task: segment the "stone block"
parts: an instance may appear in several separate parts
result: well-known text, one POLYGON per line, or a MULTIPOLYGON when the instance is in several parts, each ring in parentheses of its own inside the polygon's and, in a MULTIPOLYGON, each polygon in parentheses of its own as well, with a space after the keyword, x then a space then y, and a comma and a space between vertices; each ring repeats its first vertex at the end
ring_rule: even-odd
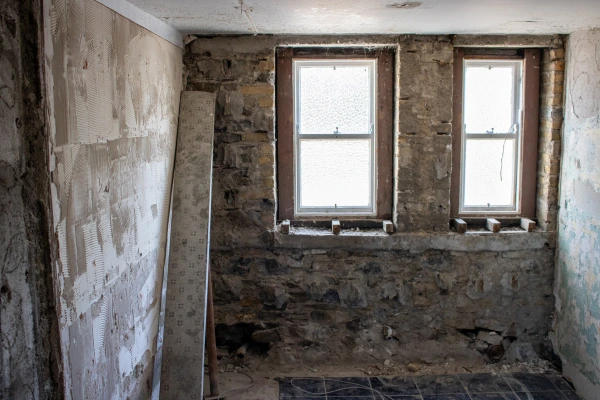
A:
POLYGON ((507 328, 507 324, 498 320, 490 318, 477 318, 474 322, 475 327, 482 329, 486 329, 492 331, 499 332, 504 332, 507 328))
POLYGON ((281 310, 286 308, 290 297, 287 290, 285 286, 279 284, 273 283, 262 283, 260 290, 260 297, 264 304, 274 306, 276 309, 281 310))
POLYGON ((253 332, 251 337, 254 342, 269 344, 281 341, 281 337, 277 329, 267 329, 265 330, 258 330, 253 332))
POLYGON ((368 303, 367 299, 366 288, 362 284, 355 282, 349 282, 342 286, 339 291, 339 297, 340 303, 342 307, 353 308, 363 308, 367 307, 368 303))
POLYGON ((241 86, 240 90, 242 94, 247 95, 270 96, 274 96, 274 86, 269 84, 260 84, 256 85, 245 85, 241 86))
POLYGON ((503 342, 503 337, 495 332, 491 332, 480 330, 477 336, 478 340, 486 343, 490 345, 499 345, 503 342))
POLYGON ((396 224, 398 232, 418 232, 423 231, 446 232, 449 230, 449 216, 450 210, 449 193, 449 189, 402 190, 398 190, 396 210, 396 224))
POLYGON ((398 137, 398 164, 397 187, 404 190, 427 189, 449 189, 450 185, 450 176, 452 167, 451 153, 452 149, 450 136, 436 136, 430 137, 408 136, 403 135, 398 137))
POLYGON ((222 78, 224 74, 221 61, 214 59, 201 59, 196 62, 196 67, 199 74, 198 78, 209 80, 217 80, 222 78))

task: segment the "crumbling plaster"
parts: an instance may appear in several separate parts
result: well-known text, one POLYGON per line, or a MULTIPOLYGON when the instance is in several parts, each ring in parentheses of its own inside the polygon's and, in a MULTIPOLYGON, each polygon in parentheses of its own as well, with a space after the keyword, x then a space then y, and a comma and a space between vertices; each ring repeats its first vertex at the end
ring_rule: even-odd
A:
POLYGON ((0 399, 52 399, 61 397, 58 328, 51 279, 51 244, 49 238, 50 223, 49 202, 50 177, 47 168, 47 133, 44 128, 44 109, 46 102, 43 86, 42 59, 41 2, 36 0, 8 0, 0 2, 0 382, 0 399))
POLYGON ((50 218, 49 194, 50 178, 47 168, 47 133, 44 128, 44 107, 47 101, 42 87, 41 4, 38 0, 8 0, 0 3, 0 215, 0 369, 0 398, 13 399, 52 399, 61 397, 58 326, 51 277, 51 244, 49 240, 50 218))
MULTIPOLYGON (((216 110, 211 247, 218 339, 222 345, 233 346, 246 339, 263 349, 270 345, 268 362, 279 363, 349 361, 372 361, 372 357, 433 362, 451 358, 481 357, 477 340, 468 335, 480 330, 514 334, 518 339, 509 350, 510 359, 530 359, 536 353, 551 357, 547 337, 551 319, 555 235, 551 227, 534 233, 466 234, 449 233, 449 204, 452 102, 452 70, 454 42, 477 47, 538 47, 562 49, 562 39, 557 36, 530 37, 442 36, 256 36, 198 38, 185 47, 184 61, 187 89, 215 92, 217 100, 216 110), (275 46, 296 46, 388 46, 396 49, 396 83, 395 182, 394 221, 399 232, 392 236, 372 232, 346 232, 339 236, 293 228, 292 236, 276 233, 275 74, 275 46), (387 340, 381 333, 384 325, 395 331, 397 341, 387 340)), ((560 59, 542 64, 545 73, 560 65, 560 59)))
POLYGON ((66 398, 148 398, 159 382, 153 377, 157 352, 162 283, 179 101, 181 89, 181 49, 93 0, 45 0, 45 47, 50 137, 49 141, 53 223, 51 233, 58 243, 54 266, 54 278, 57 300, 66 398))
POLYGON ((555 347, 567 365, 566 373, 575 383, 586 399, 593 400, 600 399, 600 220, 600 29, 577 32, 570 35, 567 48, 567 72, 562 166, 560 190, 560 205, 557 259, 556 298, 555 347))

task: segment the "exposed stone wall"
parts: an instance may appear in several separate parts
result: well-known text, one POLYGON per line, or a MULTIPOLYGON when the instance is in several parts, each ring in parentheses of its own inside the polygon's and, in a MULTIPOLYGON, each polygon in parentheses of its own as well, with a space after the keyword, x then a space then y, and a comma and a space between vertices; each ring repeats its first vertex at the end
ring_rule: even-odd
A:
POLYGON ((159 320, 174 154, 182 79, 181 49, 93 0, 45 0, 45 36, 45 46, 51 157, 53 226, 49 236, 58 238, 54 272, 59 311, 66 397, 76 399, 149 398, 158 385, 158 380, 152 380, 159 343, 159 320))
POLYGON ((538 223, 543 230, 557 231, 558 195, 558 180, 560 168, 561 140, 561 132, 563 120, 563 96, 565 63, 564 56, 564 48, 555 48, 553 49, 544 49, 542 55, 542 68, 540 90, 540 122, 538 148, 538 171, 536 208, 538 223))
POLYGON ((581 395, 588 400, 596 400, 600 391, 600 151, 600 29, 577 32, 570 35, 567 48, 567 73, 562 166, 560 182, 560 205, 558 234, 556 298, 555 347, 563 359, 567 376, 572 379, 581 395))
POLYGON ((399 361, 441 362, 449 357, 465 360, 481 357, 468 335, 475 335, 479 329, 494 331, 501 334, 511 329, 520 342, 541 345, 548 331, 552 307, 553 249, 498 252, 438 251, 430 250, 421 252, 357 250, 340 249, 328 250, 315 248, 311 250, 275 250, 250 249, 212 252, 217 323, 232 325, 239 323, 255 323, 264 330, 255 331, 253 341, 275 340, 269 353, 269 361, 276 364, 309 363, 324 363, 329 361, 372 362, 374 357, 379 360, 392 359, 399 361), (392 329, 391 337, 384 336, 384 325, 392 329))
POLYGON ((399 127, 398 134, 396 186, 395 223, 400 231, 425 231, 448 232, 450 209, 450 178, 452 165, 451 145, 453 78, 453 47, 451 39, 447 36, 403 36, 399 43, 399 94, 398 115, 399 127))
POLYGON ((42 85, 41 60, 41 3, 36 0, 5 0, 0 3, 0 261, 0 369, 0 399, 52 399, 61 397, 58 348, 59 344, 58 328, 51 281, 50 243, 49 232, 50 220, 49 195, 50 179, 47 169, 47 136, 44 127, 44 112, 45 100, 42 85))
POLYGON ((274 81, 275 49, 272 44, 248 46, 241 42, 234 51, 218 47, 202 48, 200 39, 191 43, 192 52, 186 52, 184 56, 185 72, 187 76, 187 90, 197 90, 217 93, 215 121, 215 154, 213 170, 212 213, 212 230, 211 234, 212 248, 266 246, 269 241, 269 231, 273 231, 275 224, 274 81), (225 230, 213 227, 230 227, 225 230))
MULTIPOLYGON (((396 357, 400 360, 440 361, 447 357, 482 357, 478 351, 488 347, 468 335, 492 331, 518 338, 509 351, 513 359, 525 358, 532 348, 543 353, 551 320, 554 244, 553 233, 525 248, 519 247, 527 238, 503 233, 475 245, 469 237, 448 233, 451 159, 452 84, 453 38, 446 36, 407 36, 397 37, 294 37, 258 36, 199 38, 188 45, 183 58, 188 90, 208 90, 217 94, 211 258, 214 270, 216 314, 223 340, 233 346, 229 329, 258 344, 271 342, 270 361, 277 363, 335 361, 350 357, 356 361, 367 361, 373 353, 379 358, 396 357), (331 248, 318 236, 296 229, 283 244, 274 233, 276 212, 274 92, 275 46, 280 45, 346 45, 387 45, 397 48, 395 180, 394 217, 398 241, 374 248, 365 245, 374 241, 341 235, 331 248), (382 325, 390 326, 396 339, 385 340, 382 325), (447 237, 453 246, 437 245, 438 239, 447 237)), ((540 43, 560 47, 563 42, 544 37, 540 43)), ((521 38, 526 44, 537 43, 535 38, 521 38)))

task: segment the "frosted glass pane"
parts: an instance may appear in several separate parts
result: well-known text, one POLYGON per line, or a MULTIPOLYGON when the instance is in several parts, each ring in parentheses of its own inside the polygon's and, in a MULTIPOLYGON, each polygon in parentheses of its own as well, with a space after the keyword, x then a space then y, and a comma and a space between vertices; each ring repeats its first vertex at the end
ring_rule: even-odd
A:
POLYGON ((366 139, 362 140, 300 140, 300 167, 301 207, 363 207, 369 206, 371 195, 371 140, 366 139))
POLYGON ((363 134, 370 132, 371 97, 370 92, 369 66, 303 66, 299 68, 299 117, 300 134, 330 134, 336 131, 346 134, 357 133, 363 134))
POLYGON ((465 206, 504 206, 511 206, 513 202, 515 185, 514 167, 515 155, 515 139, 509 139, 505 141, 501 139, 481 139, 477 140, 466 140, 464 202, 465 206))
POLYGON ((511 66, 494 66, 490 68, 484 65, 470 66, 467 63, 465 78, 464 121, 467 133, 508 133, 515 120, 513 115, 515 96, 514 89, 515 69, 511 66))

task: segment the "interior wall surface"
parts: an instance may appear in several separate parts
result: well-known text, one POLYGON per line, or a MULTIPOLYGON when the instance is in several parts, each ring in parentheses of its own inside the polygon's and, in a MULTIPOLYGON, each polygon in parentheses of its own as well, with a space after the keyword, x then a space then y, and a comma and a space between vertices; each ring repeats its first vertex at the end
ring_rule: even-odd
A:
POLYGON ((555 346, 567 366, 566 372, 586 399, 600 400, 600 99, 600 28, 570 35, 567 48, 567 70, 564 131, 560 194, 559 228, 557 258, 556 299, 555 346))
MULTIPOLYGON (((540 356, 551 357, 548 333, 552 326, 555 225, 547 224, 534 232, 504 232, 494 235, 480 231, 462 235, 449 231, 452 139, 453 53, 455 45, 475 47, 542 47, 548 50, 563 48, 561 37, 496 36, 455 37, 451 36, 261 36, 199 37, 185 47, 184 58, 186 89, 216 92, 211 251, 218 344, 232 348, 249 342, 260 351, 267 351, 267 361, 276 364, 351 362, 373 362, 374 358, 382 360, 437 362, 452 359, 479 359, 489 344, 479 338, 493 332, 512 341, 505 357, 521 361, 540 356), (394 158, 395 201, 392 207, 397 233, 343 231, 339 237, 325 231, 294 228, 289 236, 277 232, 275 98, 276 46, 389 46, 396 50, 394 158)), ((560 103, 541 116, 551 125, 562 123, 560 103)), ((561 69, 561 55, 544 61, 542 74, 561 69)), ((540 146, 541 155, 556 160, 561 156, 554 146, 540 146)), ((548 207, 543 220, 550 220, 553 209, 548 207)), ((543 92, 555 96, 552 85, 543 92)), ((542 190, 544 202, 553 200, 542 190)), ((545 132, 542 140, 551 140, 545 132)))
POLYGON ((0 382, 0 399, 47 399, 60 398, 61 392, 59 375, 58 330, 51 280, 50 241, 48 235, 50 224, 50 176, 47 169, 47 133, 44 128, 44 108, 46 101, 43 86, 42 61, 42 33, 41 2, 37 0, 5 0, 0 3, 0 382))
POLYGON ((158 387, 153 382, 155 359, 159 353, 159 318, 173 166, 182 72, 181 49, 93 0, 44 0, 45 54, 50 119, 50 171, 52 179, 52 234, 58 242, 54 274, 57 296, 61 346, 64 368, 66 397, 75 399, 148 398, 158 387))

